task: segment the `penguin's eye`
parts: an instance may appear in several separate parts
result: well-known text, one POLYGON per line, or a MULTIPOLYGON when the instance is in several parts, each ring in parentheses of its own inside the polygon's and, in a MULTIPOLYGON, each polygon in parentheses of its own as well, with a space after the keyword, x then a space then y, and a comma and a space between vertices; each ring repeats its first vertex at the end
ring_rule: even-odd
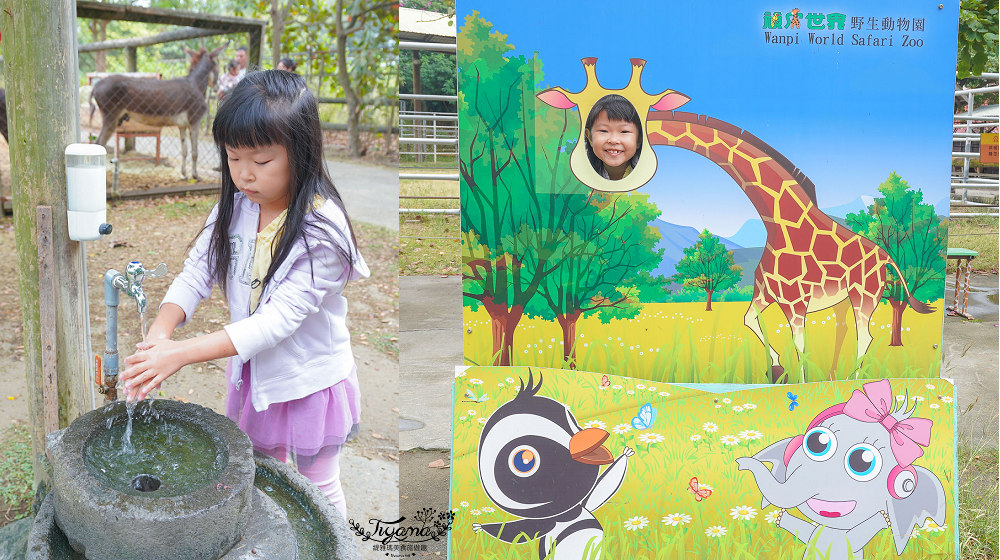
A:
POLYGON ((845 467, 849 475, 853 478, 861 482, 872 480, 879 474, 882 464, 882 459, 880 453, 873 445, 866 443, 862 443, 853 446, 848 450, 845 456, 845 467))
POLYGON ((528 477, 532 475, 537 471, 540 464, 540 459, 538 453, 532 446, 522 445, 515 448, 511 453, 508 460, 509 467, 512 473, 519 477, 528 477))
POLYGON ((837 444, 834 433, 828 428, 819 426, 806 433, 804 439, 804 446, 806 455, 811 459, 815 461, 825 461, 832 457, 836 450, 837 444))

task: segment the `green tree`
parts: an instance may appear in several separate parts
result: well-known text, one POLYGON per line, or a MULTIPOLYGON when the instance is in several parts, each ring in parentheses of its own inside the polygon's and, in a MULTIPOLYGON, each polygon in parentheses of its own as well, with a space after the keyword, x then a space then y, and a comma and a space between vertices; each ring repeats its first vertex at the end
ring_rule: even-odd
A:
POLYGON ((491 24, 475 14, 467 17, 462 32, 467 39, 459 53, 460 163, 463 246, 463 293, 465 304, 476 310, 481 306, 491 315, 494 365, 511 365, 514 331, 543 281, 560 267, 566 257, 587 248, 583 246, 563 247, 572 235, 571 219, 582 219, 598 210, 587 202, 589 191, 573 178, 567 162, 569 157, 570 122, 577 116, 535 102, 535 86, 543 78, 539 59, 507 55, 513 48, 506 36, 493 30, 491 24))
POLYGON ((728 251, 718 238, 705 229, 701 233, 696 244, 683 250, 685 256, 675 266, 676 272, 673 276, 674 281, 682 282, 685 287, 699 288, 705 290, 707 297, 706 311, 711 311, 712 297, 714 292, 734 286, 742 277, 742 267, 735 265, 733 258, 734 251, 728 251))
POLYGON ((659 299, 663 295, 666 278, 651 273, 662 259, 662 249, 655 249, 661 237, 658 230, 648 224, 661 214, 646 194, 634 193, 626 194, 594 192, 590 198, 590 204, 596 211, 583 212, 569 218, 565 224, 569 232, 551 260, 559 262, 559 266, 540 283, 538 298, 532 299, 528 313, 558 322, 562 330, 564 363, 571 369, 576 368, 576 324, 583 315, 597 311, 603 323, 613 318, 628 319, 636 317, 642 310, 641 300, 659 299))
POLYGON ((1000 22, 998 15, 998 6, 996 0, 963 0, 960 5, 959 14, 958 57, 957 72, 959 78, 979 75, 988 69, 996 70, 998 59, 998 29, 1000 22))
POLYGON ((882 297, 891 305, 893 312, 891 346, 901 346, 902 317, 910 298, 906 292, 908 286, 910 295, 918 301, 929 302, 942 297, 946 262, 943 255, 947 245, 947 224, 938 217, 932 204, 922 203, 923 195, 922 190, 912 188, 897 173, 893 172, 878 188, 884 198, 877 198, 867 211, 846 215, 846 221, 850 228, 875 242, 888 253, 902 274, 901 279, 892 267, 887 267, 887 280, 882 297))

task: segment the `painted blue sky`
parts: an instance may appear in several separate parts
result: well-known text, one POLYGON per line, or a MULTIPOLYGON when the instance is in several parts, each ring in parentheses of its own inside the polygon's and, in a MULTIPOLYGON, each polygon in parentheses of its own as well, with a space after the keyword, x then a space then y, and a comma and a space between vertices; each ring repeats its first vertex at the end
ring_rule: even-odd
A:
MULTIPOLYGON (((515 54, 539 53, 545 74, 543 86, 559 85, 573 92, 583 89, 585 80, 581 57, 598 57, 597 73, 604 86, 617 89, 627 84, 632 56, 648 60, 641 81, 649 93, 672 88, 693 99, 679 110, 709 115, 748 130, 785 155, 815 182, 820 206, 826 209, 877 194, 877 187, 894 170, 915 187, 923 189, 925 202, 937 203, 948 198, 953 94, 957 33, 957 1, 912 2, 820 1, 812 4, 748 2, 710 4, 680 1, 666 3, 577 1, 571 4, 516 0, 490 3, 458 0, 459 30, 474 9, 515 45, 515 54), (844 13, 847 17, 843 46, 808 45, 807 13, 844 13), (784 46, 764 42, 764 11, 801 9, 801 29, 776 32, 799 35, 800 45, 784 46), (893 47, 851 46, 852 35, 893 38, 893 47), (881 30, 883 19, 908 20, 911 30, 881 30), (922 41, 922 47, 901 47, 904 34, 922 41), (851 29, 851 17, 864 17, 863 30, 851 29), (924 31, 913 31, 913 19, 923 19, 924 31), (870 30, 871 17, 875 19, 878 30, 870 30)), ((662 220, 731 235, 757 214, 730 177, 703 157, 681 149, 657 147, 658 172, 645 188, 663 212, 662 220)), ((828 37, 831 31, 814 31, 828 37)))

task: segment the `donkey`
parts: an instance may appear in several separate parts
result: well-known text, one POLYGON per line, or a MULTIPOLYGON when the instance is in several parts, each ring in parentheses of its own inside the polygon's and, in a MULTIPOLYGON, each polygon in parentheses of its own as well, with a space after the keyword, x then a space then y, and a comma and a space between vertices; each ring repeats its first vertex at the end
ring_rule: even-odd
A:
POLYGON ((121 76, 110 76, 99 81, 94 87, 90 95, 102 112, 103 126, 96 143, 104 146, 121 121, 127 118, 154 127, 177 126, 180 132, 181 148, 181 176, 186 179, 187 133, 190 137, 192 152, 191 158, 193 179, 198 180, 198 135, 199 123, 207 112, 208 108, 205 98, 206 89, 210 83, 214 84, 218 76, 216 57, 227 46, 223 45, 209 52, 203 47, 198 52, 185 48, 185 52, 191 57, 189 72, 186 77, 163 80, 154 80, 121 76))

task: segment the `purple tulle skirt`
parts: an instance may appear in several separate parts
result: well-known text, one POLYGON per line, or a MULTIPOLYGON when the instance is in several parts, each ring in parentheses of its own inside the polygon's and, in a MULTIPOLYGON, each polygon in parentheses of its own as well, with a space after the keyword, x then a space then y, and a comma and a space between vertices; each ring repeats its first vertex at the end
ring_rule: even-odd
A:
POLYGON ((271 404, 264 412, 257 412, 252 405, 250 392, 250 364, 245 362, 242 371, 242 388, 238 390, 231 382, 231 371, 233 360, 229 360, 226 373, 227 387, 226 415, 237 424, 250 437, 255 449, 273 456, 285 456, 289 450, 299 456, 315 455, 324 447, 342 445, 356 435, 360 418, 360 391, 355 367, 348 377, 332 386, 296 400, 271 404))

